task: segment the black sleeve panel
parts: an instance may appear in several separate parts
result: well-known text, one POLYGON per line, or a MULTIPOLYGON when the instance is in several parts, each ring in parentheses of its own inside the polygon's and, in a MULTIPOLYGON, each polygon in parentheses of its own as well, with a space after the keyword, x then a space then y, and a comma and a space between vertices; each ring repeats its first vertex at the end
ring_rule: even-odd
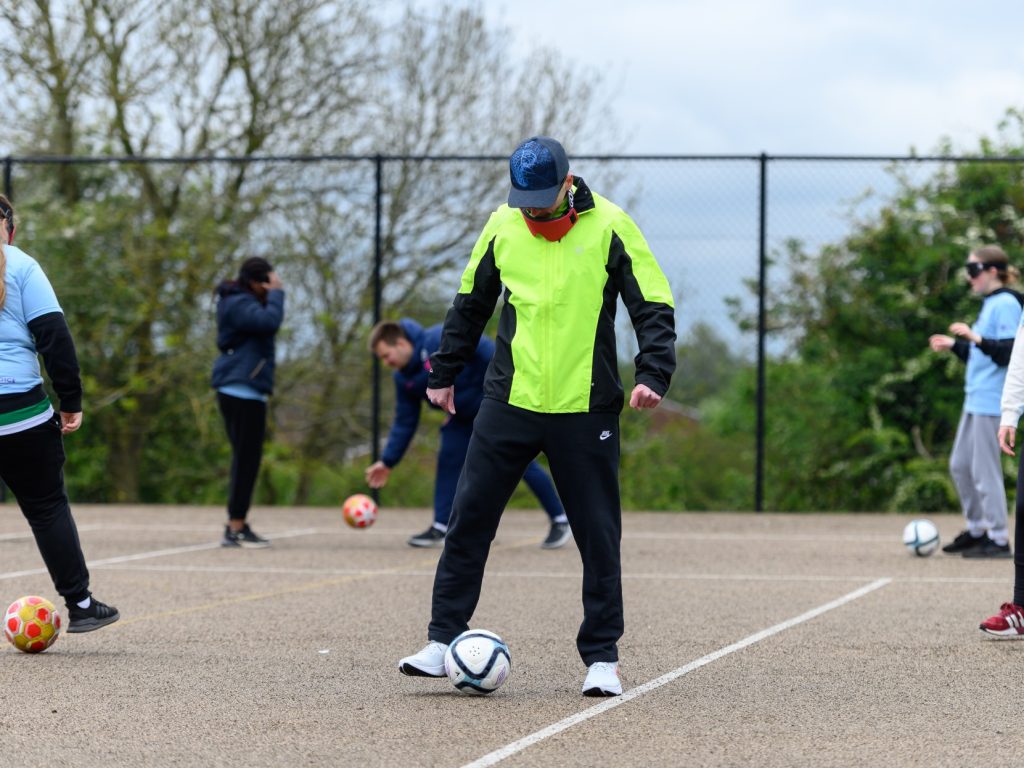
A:
POLYGON ((990 357, 997 366, 1004 367, 1008 366, 1015 340, 1014 338, 998 339, 987 339, 983 338, 979 347, 982 352, 990 357))
POLYGON ((428 387, 434 389, 451 386, 465 365, 474 355, 484 328, 493 313, 501 288, 501 277, 493 255, 494 242, 493 237, 479 261, 473 274, 473 283, 470 292, 457 294, 445 318, 439 350, 430 356, 431 372, 428 378, 428 387))
POLYGON ((29 330, 33 336, 38 353, 42 356, 44 365, 56 393, 60 400, 59 411, 76 414, 82 410, 82 386, 78 361, 74 343, 63 313, 59 312, 51 312, 36 318, 28 323, 29 330))
POLYGON ((668 389, 676 366, 675 347, 676 342, 674 308, 663 302, 648 301, 633 272, 632 261, 621 239, 615 234, 612 238, 609 262, 609 267, 631 319, 637 337, 639 352, 634 361, 636 368, 636 382, 647 386, 660 396, 664 396, 668 389))
POLYGON ((952 352, 961 360, 966 363, 968 359, 970 347, 970 343, 964 339, 959 338, 954 341, 952 352))

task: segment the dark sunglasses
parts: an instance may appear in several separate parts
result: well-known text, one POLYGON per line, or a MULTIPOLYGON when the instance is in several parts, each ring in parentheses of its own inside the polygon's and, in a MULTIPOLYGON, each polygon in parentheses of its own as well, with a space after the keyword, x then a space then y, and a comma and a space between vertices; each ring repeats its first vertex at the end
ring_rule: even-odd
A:
POLYGON ((981 262, 967 262, 965 265, 966 271, 970 278, 976 278, 984 271, 992 266, 994 266, 981 262))

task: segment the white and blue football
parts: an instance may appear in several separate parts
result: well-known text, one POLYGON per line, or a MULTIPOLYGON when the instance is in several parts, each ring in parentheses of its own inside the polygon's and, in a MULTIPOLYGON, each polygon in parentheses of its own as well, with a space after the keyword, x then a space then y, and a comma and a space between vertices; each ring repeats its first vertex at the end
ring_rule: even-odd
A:
POLYGON ((939 548, 940 539, 938 529, 931 521, 924 519, 917 519, 907 524, 903 533, 903 542, 906 548, 913 554, 920 557, 927 557, 939 548))
POLYGON ((476 695, 490 694, 506 681, 511 671, 511 662, 509 648, 499 636, 489 631, 471 629, 457 636, 450 644, 445 654, 444 667, 451 682, 460 692, 476 695))

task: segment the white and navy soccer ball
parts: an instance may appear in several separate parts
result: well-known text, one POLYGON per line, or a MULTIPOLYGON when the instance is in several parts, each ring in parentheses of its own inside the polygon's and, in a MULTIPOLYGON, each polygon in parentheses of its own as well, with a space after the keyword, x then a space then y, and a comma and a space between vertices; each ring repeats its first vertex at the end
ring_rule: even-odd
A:
POLYGON ((919 557, 926 557, 932 554, 938 549, 940 542, 939 533, 936 527, 931 521, 924 519, 910 521, 903 530, 903 542, 908 551, 919 557))
POLYGON ((444 667, 451 682, 460 692, 476 695, 490 694, 506 681, 511 671, 511 662, 509 648, 499 636, 489 631, 471 629, 457 636, 448 647, 444 659, 444 667))

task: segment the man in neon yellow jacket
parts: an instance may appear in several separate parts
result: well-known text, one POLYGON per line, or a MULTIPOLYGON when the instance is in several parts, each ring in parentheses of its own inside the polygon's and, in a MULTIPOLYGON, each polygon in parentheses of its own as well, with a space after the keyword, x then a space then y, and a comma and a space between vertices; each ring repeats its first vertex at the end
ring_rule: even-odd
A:
POLYGON ((522 143, 510 158, 511 187, 508 202, 492 214, 476 244, 445 323, 439 350, 432 355, 427 395, 431 402, 454 414, 454 378, 469 359, 500 295, 504 300, 497 333, 496 351, 484 381, 484 395, 457 490, 449 530, 436 572, 427 647, 399 663, 400 671, 408 675, 444 677, 443 656, 449 642, 466 629, 478 601, 485 564, 504 507, 530 460, 545 452, 583 562, 583 618, 576 644, 587 671, 582 693, 597 696, 621 694, 617 642, 623 632, 620 555, 619 414, 626 398, 618 373, 614 320, 619 296, 624 302, 637 335, 636 381, 629 398, 631 408, 655 408, 667 391, 675 365, 674 303, 670 287, 636 224, 623 210, 593 192, 570 171, 568 158, 559 141, 538 135, 522 143))

